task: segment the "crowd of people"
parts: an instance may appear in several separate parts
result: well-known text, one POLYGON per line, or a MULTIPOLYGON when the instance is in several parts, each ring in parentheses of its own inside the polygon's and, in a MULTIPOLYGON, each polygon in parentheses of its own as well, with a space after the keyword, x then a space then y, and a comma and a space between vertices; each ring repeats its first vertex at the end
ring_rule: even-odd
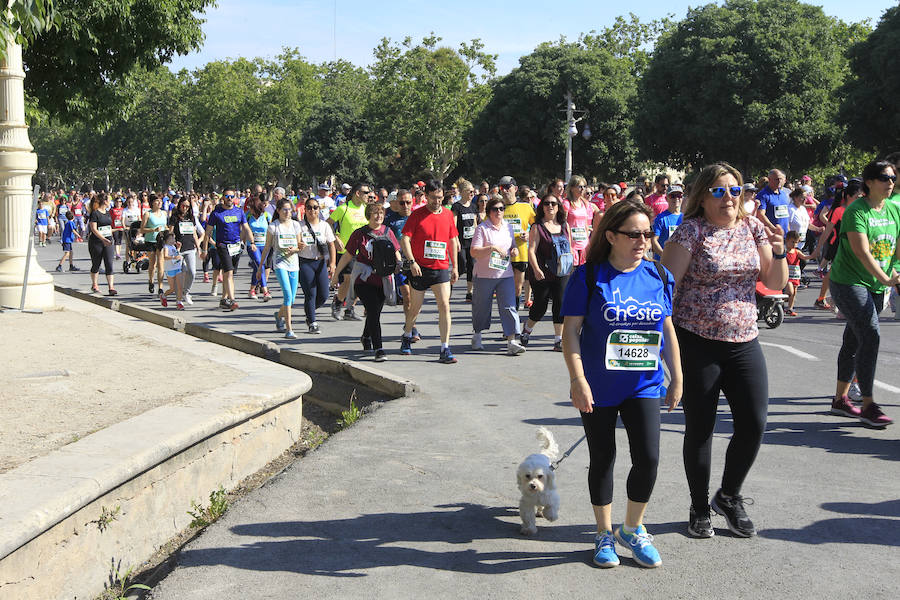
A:
POLYGON ((98 277, 102 263, 110 295, 115 295, 112 264, 125 253, 145 252, 149 290, 165 308, 171 296, 179 310, 190 304, 200 269, 224 312, 239 309, 233 274, 245 252, 252 270, 248 298, 268 302, 272 270, 283 297, 273 325, 289 339, 295 338, 292 311, 301 287, 305 322, 310 334, 321 332, 317 312, 331 300, 331 318, 363 322, 360 343, 376 362, 388 359, 381 319, 385 306, 399 306, 404 315, 399 354, 408 355, 420 337, 416 326, 427 290, 433 292, 438 314, 441 364, 458 362, 450 347, 452 287, 465 277, 465 301, 471 304, 472 350, 483 350, 495 306, 510 357, 525 354, 536 326, 551 312, 554 338, 552 349, 562 353, 569 372, 571 402, 580 412, 590 453, 589 490, 597 526, 593 562, 603 568, 619 564, 616 543, 630 549, 637 563, 650 568, 662 563, 642 520, 654 486, 659 458, 660 400, 672 411, 681 402, 685 417, 683 461, 691 497, 687 533, 700 539, 714 536, 710 512, 724 516, 729 529, 742 538, 757 533, 740 493, 762 442, 769 402, 767 367, 758 339, 755 283, 789 294, 787 316, 796 317, 796 291, 811 283, 810 261, 823 285, 813 308, 836 311, 845 324, 830 412, 881 428, 893 423, 874 400, 873 385, 880 337, 879 317, 900 282, 900 194, 894 193, 900 152, 866 165, 859 178, 830 177, 817 193, 808 175, 790 184, 778 168, 754 183, 725 162, 707 166, 688 182, 673 181, 666 173, 634 183, 589 185, 582 176, 553 180, 537 190, 505 175, 494 186, 461 178, 446 188, 435 179, 392 190, 359 183, 289 194, 282 188, 225 189, 221 195, 139 192, 45 194, 35 218, 40 244, 59 231, 63 253, 56 270, 73 269, 73 243, 86 237, 91 258, 91 289, 99 294, 98 277), (614 531, 611 518, 616 421, 620 416, 628 436, 632 465, 628 480, 626 522, 614 531), (720 393, 727 398, 734 425, 720 486, 710 497, 712 437, 720 393))

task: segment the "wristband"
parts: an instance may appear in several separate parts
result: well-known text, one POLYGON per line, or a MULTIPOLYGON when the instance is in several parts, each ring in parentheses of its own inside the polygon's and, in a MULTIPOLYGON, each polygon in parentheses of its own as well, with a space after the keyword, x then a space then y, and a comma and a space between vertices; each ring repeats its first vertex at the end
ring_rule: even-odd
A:
POLYGON ((786 252, 782 252, 781 254, 775 254, 773 251, 773 258, 777 260, 780 259, 786 259, 786 252))

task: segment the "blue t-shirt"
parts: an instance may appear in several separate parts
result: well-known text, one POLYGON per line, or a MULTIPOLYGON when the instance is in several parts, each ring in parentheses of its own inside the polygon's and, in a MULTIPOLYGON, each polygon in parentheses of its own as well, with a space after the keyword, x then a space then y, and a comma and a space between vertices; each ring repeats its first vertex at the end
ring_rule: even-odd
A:
POLYGON ((402 216, 390 209, 387 209, 384 220, 384 224, 388 226, 394 233, 398 240, 402 237, 402 230, 409 217, 407 216, 402 216))
POLYGON ((756 197, 760 202, 760 209, 763 210, 769 221, 774 225, 780 225, 785 233, 789 230, 789 205, 792 204, 787 189, 782 187, 777 191, 773 191, 768 185, 757 193, 756 197))
POLYGON ((654 263, 645 260, 637 269, 627 273, 619 272, 606 262, 595 266, 596 282, 589 288, 586 284, 587 264, 577 267, 570 278, 566 288, 561 311, 564 316, 585 316, 580 336, 581 354, 585 376, 592 391, 594 406, 618 406, 628 398, 662 398, 666 395, 662 358, 664 349, 663 326, 665 319, 672 314, 672 295, 675 280, 669 271, 662 269, 667 281, 663 283, 654 263))
MULTIPOLYGON (((665 210, 654 219, 652 228, 660 246, 664 248, 666 242, 672 234, 683 221, 683 213, 672 214, 669 210, 665 210)), ((659 256, 654 254, 655 259, 659 260, 659 256)))
POLYGON ((42 209, 37 209, 36 214, 37 223, 42 226, 48 226, 48 221, 49 213, 46 209, 40 208, 42 209))
POLYGON ((248 223, 253 234, 254 244, 261 249, 264 247, 268 229, 270 222, 269 214, 264 211, 259 217, 255 218, 250 213, 245 213, 248 223))
POLYGON ((241 229, 243 224, 248 223, 244 213, 238 206, 234 206, 230 209, 217 207, 211 214, 208 220, 208 226, 213 226, 216 230, 216 240, 217 244, 228 244, 239 243, 241 239, 241 229))
POLYGON ((61 238, 61 243, 66 244, 70 244, 75 242, 75 224, 71 221, 66 221, 63 230, 61 238))

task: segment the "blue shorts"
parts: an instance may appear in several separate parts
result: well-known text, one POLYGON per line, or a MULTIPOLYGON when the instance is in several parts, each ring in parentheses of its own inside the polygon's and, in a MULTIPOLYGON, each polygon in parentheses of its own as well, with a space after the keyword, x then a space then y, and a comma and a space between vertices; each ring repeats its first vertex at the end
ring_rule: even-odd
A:
POLYGON ((64 252, 71 252, 72 250, 72 243, 68 242, 62 242, 63 253, 64 252))

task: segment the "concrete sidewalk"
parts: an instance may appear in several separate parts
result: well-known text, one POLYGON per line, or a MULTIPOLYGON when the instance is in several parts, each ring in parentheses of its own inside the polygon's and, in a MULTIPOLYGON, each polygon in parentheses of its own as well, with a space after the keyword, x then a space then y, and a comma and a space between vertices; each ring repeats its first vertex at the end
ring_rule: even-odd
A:
MULTIPOLYGON (((245 498, 180 553, 176 570, 153 590, 153 599, 412 597, 585 597, 598 594, 615 597, 835 598, 851 593, 864 598, 894 598, 900 565, 900 425, 880 432, 826 414, 842 324, 813 310, 802 310, 800 319, 761 334, 769 366, 771 406, 766 439, 743 492, 756 500, 748 509, 761 534, 749 540, 732 537, 716 516, 716 538, 696 541, 685 534, 689 502, 681 458, 682 412, 663 413, 661 465, 646 521, 662 556, 663 567, 649 572, 636 566, 624 549, 620 568, 602 571, 591 566, 593 520, 586 486, 587 447, 581 444, 559 469, 563 511, 557 523, 540 522, 537 537, 519 536, 515 466, 536 448, 535 427, 546 424, 565 450, 583 434, 579 417, 567 399, 568 379, 561 355, 550 351, 549 323, 541 323, 526 355, 505 357, 495 334, 486 335, 486 352, 466 351, 470 324, 459 288, 454 293, 454 350, 461 361, 456 365, 438 365, 433 301, 428 297, 419 328, 425 337, 410 358, 398 357, 399 309, 387 309, 384 320, 389 360, 378 367, 417 382, 424 393, 392 401, 293 466, 263 488, 245 498), (791 351, 806 349, 808 360, 791 351)), ((368 361, 358 345, 362 323, 320 319, 324 335, 287 343, 271 331, 274 306, 244 302, 237 313, 219 314, 205 298, 184 317, 304 349, 368 361)), ((896 392, 900 385, 900 323, 883 322, 879 399, 889 416, 900 417, 896 392)), ((619 429, 614 522, 623 518, 628 460, 626 437, 619 429)), ((714 441, 712 491, 717 487, 732 421, 724 405, 714 441)), ((143 274, 117 281, 119 291, 151 306, 143 274)), ((86 288, 85 275, 66 275, 58 279, 86 288)))

